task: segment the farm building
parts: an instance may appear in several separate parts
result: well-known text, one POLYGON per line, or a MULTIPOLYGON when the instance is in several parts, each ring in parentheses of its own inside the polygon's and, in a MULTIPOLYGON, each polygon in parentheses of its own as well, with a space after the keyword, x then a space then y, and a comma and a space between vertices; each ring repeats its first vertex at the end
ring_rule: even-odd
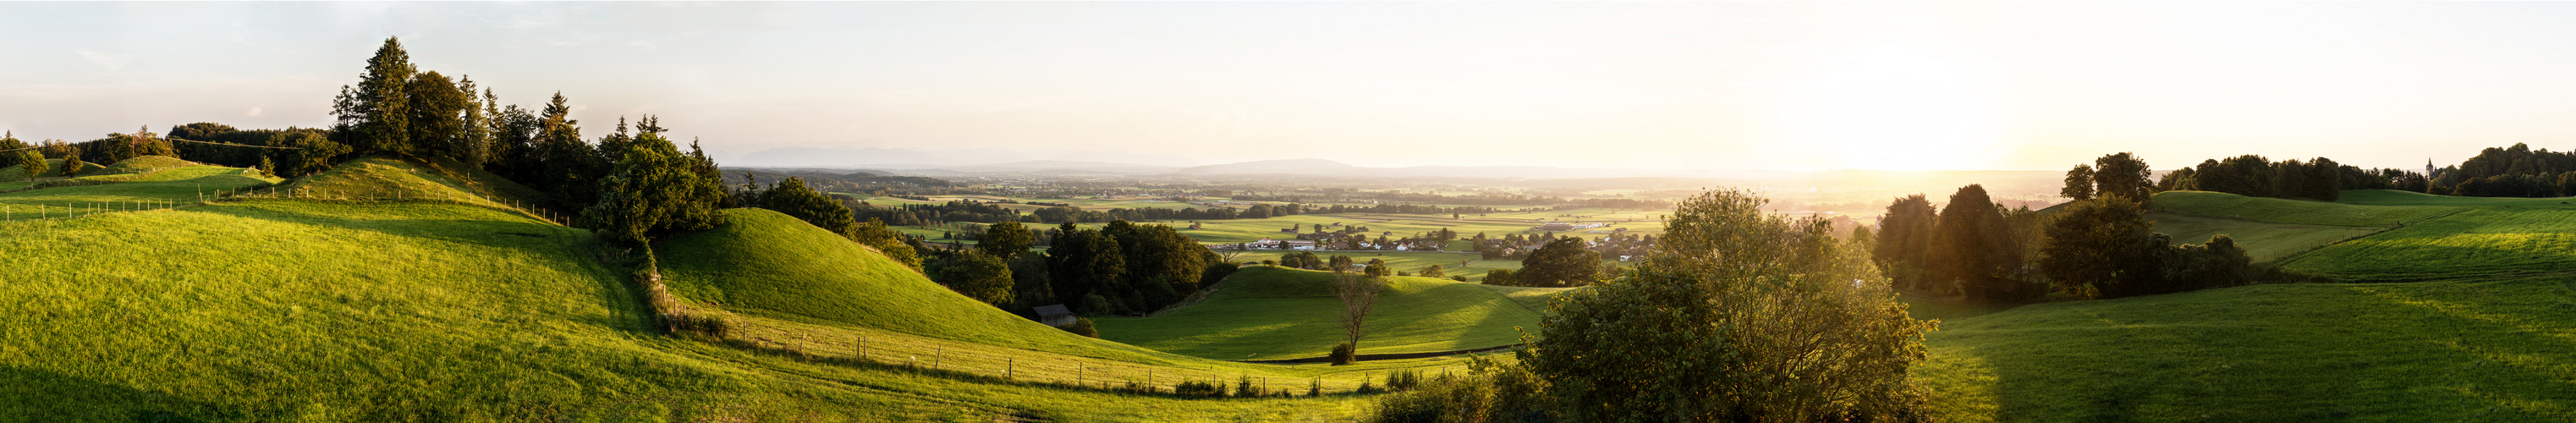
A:
POLYGON ((1061 327, 1075 323, 1077 316, 1062 304, 1035 307, 1035 312, 1039 317, 1039 321, 1050 326, 1061 327))

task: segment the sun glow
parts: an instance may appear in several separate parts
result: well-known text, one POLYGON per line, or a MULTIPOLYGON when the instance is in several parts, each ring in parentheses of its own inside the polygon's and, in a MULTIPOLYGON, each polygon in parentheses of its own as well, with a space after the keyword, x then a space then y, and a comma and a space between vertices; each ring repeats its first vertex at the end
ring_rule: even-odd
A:
POLYGON ((2005 154, 2000 141, 2003 124, 1990 86, 1959 61, 1921 49, 1881 48, 1828 59, 1816 77, 1788 93, 1782 108, 1783 146, 1830 158, 1818 163, 1832 168, 1898 170, 1979 169, 2005 154))

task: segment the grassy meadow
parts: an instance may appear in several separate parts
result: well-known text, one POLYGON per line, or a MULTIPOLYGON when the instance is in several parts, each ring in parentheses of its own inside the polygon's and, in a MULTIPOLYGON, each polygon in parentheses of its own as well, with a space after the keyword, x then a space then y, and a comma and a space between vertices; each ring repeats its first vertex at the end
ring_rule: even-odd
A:
MULTIPOLYGON (((1322 357, 1346 337, 1336 319, 1342 303, 1329 292, 1330 273, 1263 266, 1245 268, 1216 287, 1216 291, 1198 303, 1146 318, 1095 318, 1104 339, 1185 355, 1226 360, 1322 357)), ((1533 309, 1509 295, 1474 284, 1419 277, 1388 277, 1389 286, 1381 295, 1368 323, 1369 335, 1361 341, 1361 353, 1430 352, 1518 344, 1522 328, 1536 332, 1541 309, 1533 309)))
POLYGON ((1947 319, 1925 339, 1931 358, 1913 371, 1934 392, 1933 415, 1943 421, 2561 421, 2576 419, 2576 293, 2565 278, 2534 278, 2493 281, 2384 284, 2310 284, 2266 285, 2124 299, 2036 304, 1990 314, 1947 319))

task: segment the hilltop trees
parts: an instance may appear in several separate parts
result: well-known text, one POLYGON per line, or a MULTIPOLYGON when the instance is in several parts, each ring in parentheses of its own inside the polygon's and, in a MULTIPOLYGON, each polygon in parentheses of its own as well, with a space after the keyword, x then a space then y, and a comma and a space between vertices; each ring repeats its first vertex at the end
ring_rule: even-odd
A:
MULTIPOLYGON (((632 145, 611 174, 601 181, 601 199, 580 214, 586 226, 595 228, 601 236, 614 240, 640 244, 648 243, 652 235, 674 230, 705 230, 723 223, 722 215, 718 213, 723 197, 718 181, 703 178, 690 170, 690 164, 671 142, 655 133, 645 133, 632 145)), ((801 204, 801 201, 781 198, 781 204, 801 204)), ((844 211, 839 216, 846 221, 848 212, 844 211)), ((815 218, 829 219, 828 215, 815 218)))
POLYGON ((2093 171, 2091 167, 2086 165, 2077 165, 2068 172, 2064 179, 2064 186, 2061 190, 2060 195, 2071 200, 2084 200, 2092 198, 2095 192, 2093 171))
POLYGON ((2096 195, 2109 195, 2116 194, 2135 199, 2144 199, 2153 194, 2155 186, 2150 168, 2145 161, 2128 152, 2108 154, 2095 160, 2093 177, 2096 195))
POLYGON ((1928 275, 1938 214, 1923 194, 1915 194, 1893 200, 1879 222, 1880 229, 1873 245, 1872 259, 1898 286, 1920 291, 1931 291, 1928 275))
POLYGON ((2255 272, 2250 260, 2229 236, 2219 235, 2202 244, 2172 246, 2168 236, 2152 232, 2152 222, 2145 219, 2143 204, 2115 195, 2069 204, 2048 228, 2040 269, 2063 290, 2084 298, 2110 298, 2189 291, 2198 289, 2244 285, 2252 280, 2255 272))
POLYGON ((2022 263, 2019 246, 2006 223, 2003 210, 1993 202, 1981 185, 1972 183, 1957 190, 1940 213, 1931 251, 1933 285, 1943 290, 1958 290, 1974 300, 1994 301, 2036 298, 2040 292, 2022 288, 2020 282, 2012 278, 2022 263))
POLYGON ((410 123, 411 117, 408 84, 416 72, 398 38, 388 38, 368 62, 359 82, 355 87, 345 86, 334 102, 333 114, 340 122, 333 128, 340 138, 355 146, 360 153, 389 153, 409 155, 413 152, 410 123))
POLYGON ((1710 191, 1682 203, 1671 218, 1666 235, 1645 262, 1628 276, 1559 295, 1523 362, 1572 421, 1872 421, 1905 419, 1926 403, 1926 394, 1909 379, 1908 368, 1925 357, 1921 334, 1930 325, 1911 319, 1861 253, 1833 237, 1830 224, 1815 218, 1792 220, 1761 211, 1762 199, 1737 191, 1710 191))
POLYGON ((967 297, 998 306, 1013 302, 1014 275, 1009 265, 1003 259, 978 251, 968 250, 961 252, 944 253, 931 267, 934 280, 967 297))

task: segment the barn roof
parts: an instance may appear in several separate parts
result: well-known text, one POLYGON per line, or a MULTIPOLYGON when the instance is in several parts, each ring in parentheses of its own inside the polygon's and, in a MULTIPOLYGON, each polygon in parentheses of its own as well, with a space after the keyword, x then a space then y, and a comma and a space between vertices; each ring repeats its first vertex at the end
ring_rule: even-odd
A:
POLYGON ((1057 305, 1049 305, 1036 307, 1035 311, 1038 315, 1043 316, 1066 315, 1073 314, 1066 306, 1059 304, 1057 305))

